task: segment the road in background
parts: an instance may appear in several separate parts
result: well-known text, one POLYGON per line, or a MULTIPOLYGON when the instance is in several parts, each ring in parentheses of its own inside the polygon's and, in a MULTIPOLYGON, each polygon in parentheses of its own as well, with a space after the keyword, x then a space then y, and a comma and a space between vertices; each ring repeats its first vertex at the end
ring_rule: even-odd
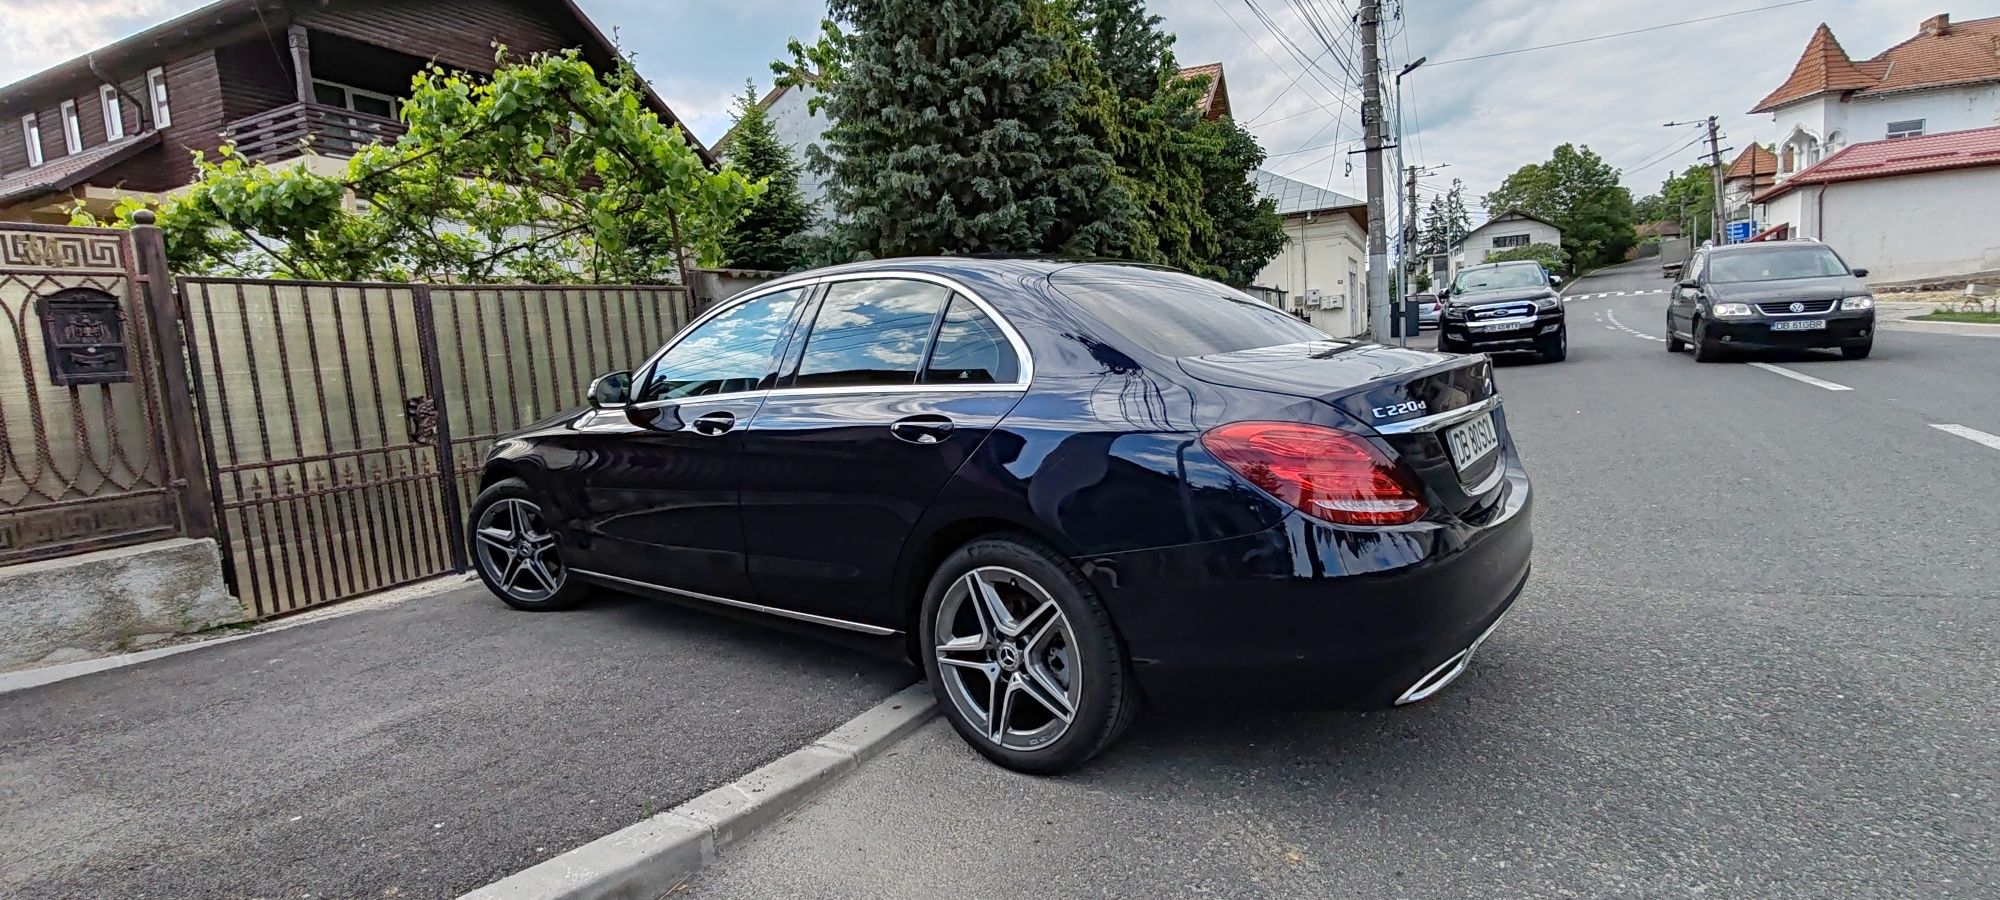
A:
POLYGON ((2000 568, 1991 561, 2000 522, 2000 451, 1931 426, 1950 422, 2000 435, 2000 400, 1991 389, 1996 340, 1889 331, 1866 362, 1803 354, 1776 363, 1853 389, 1835 392, 1742 364, 1699 364, 1661 343, 1668 282, 1643 262, 1582 279, 1569 290, 1570 360, 1556 365, 1503 363, 1498 372, 1510 425, 1536 481, 1536 570, 1527 592, 1462 680, 1423 706, 1377 714, 1149 711, 1129 737, 1080 774, 1058 780, 1016 776, 983 762, 940 722, 866 767, 788 824, 732 854, 689 884, 690 897, 1183 896, 1546 897, 1550 896, 1989 897, 2000 891, 1995 821, 2000 804, 2000 714, 1992 673, 2000 668, 2000 568))
POLYGON ((0 896, 29 898, 120 897, 449 898, 679 804, 798 748, 914 680, 913 670, 835 646, 655 601, 605 593, 575 611, 551 613, 514 612, 476 586, 0 696, 0 896))

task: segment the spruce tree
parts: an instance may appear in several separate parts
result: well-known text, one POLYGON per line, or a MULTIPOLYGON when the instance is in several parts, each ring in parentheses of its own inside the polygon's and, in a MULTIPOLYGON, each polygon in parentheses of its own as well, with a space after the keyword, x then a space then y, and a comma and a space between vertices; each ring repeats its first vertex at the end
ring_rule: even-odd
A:
POLYGON ((1091 108, 1088 62, 1064 36, 1068 22, 1043 0, 831 0, 828 12, 851 25, 845 69, 827 99, 830 196, 840 215, 839 237, 857 255, 1001 252, 1105 255, 1135 217, 1112 155, 1089 132, 1103 129, 1103 110, 1091 108))
POLYGON ((758 102, 753 84, 746 83, 745 94, 739 99, 737 120, 730 134, 725 162, 750 180, 764 182, 764 192, 749 203, 745 213, 722 239, 722 249, 730 267, 787 271, 804 267, 803 241, 814 216, 800 194, 797 182, 800 167, 777 137, 765 110, 758 102))

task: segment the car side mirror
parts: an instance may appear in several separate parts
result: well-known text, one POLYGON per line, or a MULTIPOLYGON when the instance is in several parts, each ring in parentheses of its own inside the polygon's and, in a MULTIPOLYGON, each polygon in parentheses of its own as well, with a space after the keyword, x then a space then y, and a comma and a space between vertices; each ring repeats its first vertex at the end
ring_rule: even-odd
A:
POLYGON ((1450 289, 1441 289, 1436 293, 1437 300, 1441 303, 1446 300, 1448 300, 1451 294, 1450 289))
POLYGON ((588 400, 591 407, 596 410, 622 408, 629 404, 632 385, 632 376, 630 372, 623 371, 606 374, 591 382, 588 393, 588 400))
POLYGON ((1563 280, 1562 276, 1555 274, 1549 274, 1549 283, 1553 286, 1558 286, 1562 284, 1563 280))
POLYGON ((1861 278, 1866 278, 1869 274, 1869 269, 1865 268, 1854 268, 1850 271, 1854 277, 1861 278))
POLYGON ((1679 282, 1677 286, 1681 289, 1686 290, 1699 290, 1700 286, 1697 281, 1689 280, 1684 280, 1679 282))

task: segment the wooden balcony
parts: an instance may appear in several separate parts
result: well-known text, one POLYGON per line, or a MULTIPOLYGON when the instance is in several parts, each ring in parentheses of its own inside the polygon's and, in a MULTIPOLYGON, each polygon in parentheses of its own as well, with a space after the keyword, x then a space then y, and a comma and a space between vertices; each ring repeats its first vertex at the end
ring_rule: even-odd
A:
POLYGON ((309 152, 324 156, 347 157, 366 144, 393 142, 406 131, 402 122, 315 103, 294 102, 237 121, 225 126, 222 137, 249 159, 261 162, 271 162, 299 157, 309 152))

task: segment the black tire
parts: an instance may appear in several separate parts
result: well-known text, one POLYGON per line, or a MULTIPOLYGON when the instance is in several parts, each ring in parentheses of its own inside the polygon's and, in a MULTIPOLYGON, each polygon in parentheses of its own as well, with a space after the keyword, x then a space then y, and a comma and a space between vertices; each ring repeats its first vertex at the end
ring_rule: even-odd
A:
MULTIPOLYGON (((1029 775, 1058 775, 1076 770, 1114 742, 1131 724, 1141 703, 1127 656, 1102 603, 1082 573, 1051 548, 1027 535, 1003 534, 980 538, 958 549, 942 562, 930 581, 920 609, 918 654, 945 717, 969 745, 1000 766, 1029 775), (962 623, 969 590, 960 581, 1002 571, 1021 575, 1048 596, 1069 627, 1060 650, 1037 651, 1030 639, 1015 657, 1017 669, 978 670, 969 665, 986 650, 960 651, 961 664, 953 667, 949 686, 940 661, 939 614, 950 597, 954 623, 962 623), (986 722, 975 722, 953 691, 992 698, 991 687, 1008 678, 1025 681, 1035 674, 1028 661, 1036 658, 1040 673, 1081 679, 1060 686, 1077 694, 1069 722, 1057 735, 1034 747, 1010 747, 996 741, 986 722), (1059 660, 1063 668, 1051 671, 1059 660)), ((1020 588, 1003 582, 992 585, 1006 594, 1003 600, 1025 601, 1008 613, 1029 615, 1045 601, 1020 588)), ((1046 713, 1050 706, 1022 706, 1028 714, 1046 713)), ((976 619, 972 626, 990 637, 983 619, 976 619)), ((1011 722, 1002 720, 1000 730, 1005 740, 1011 722)), ((965 629, 955 624, 947 640, 965 629)))
POLYGON ((1696 319, 1691 334, 1694 339, 1692 343, 1694 359, 1698 362, 1706 363, 1720 361, 1722 354, 1721 348, 1707 337, 1707 322, 1696 319))
POLYGON ((1872 338, 1870 340, 1860 344, 1840 347, 1843 358, 1850 360, 1857 360, 1866 359, 1872 351, 1872 338))
POLYGON ((1541 361, 1545 363, 1555 363, 1565 361, 1567 354, 1567 337, 1566 326, 1558 329, 1553 335, 1546 336, 1537 340, 1537 345, 1541 361))
POLYGON ((1437 348, 1438 352, 1463 354, 1467 351, 1463 344, 1449 340, 1440 332, 1438 339, 1437 348))
POLYGON ((1688 344, 1680 339, 1674 330, 1671 316, 1668 317, 1666 331, 1666 348, 1668 353, 1678 353, 1685 352, 1688 348, 1688 344))
POLYGON ((534 516, 540 516, 540 501, 520 478, 508 478, 490 485, 475 498, 467 525, 466 544, 479 577, 494 594, 512 607, 526 611, 552 611, 572 608, 582 602, 589 592, 588 586, 572 575, 561 559, 561 548, 545 521, 516 529, 512 537, 500 539, 495 528, 482 533, 482 525, 487 523, 488 513, 505 504, 505 512, 531 507, 534 516), (505 567, 502 542, 520 554, 519 560, 534 559, 533 567, 505 567), (548 590, 543 574, 555 580, 555 588, 548 590))

